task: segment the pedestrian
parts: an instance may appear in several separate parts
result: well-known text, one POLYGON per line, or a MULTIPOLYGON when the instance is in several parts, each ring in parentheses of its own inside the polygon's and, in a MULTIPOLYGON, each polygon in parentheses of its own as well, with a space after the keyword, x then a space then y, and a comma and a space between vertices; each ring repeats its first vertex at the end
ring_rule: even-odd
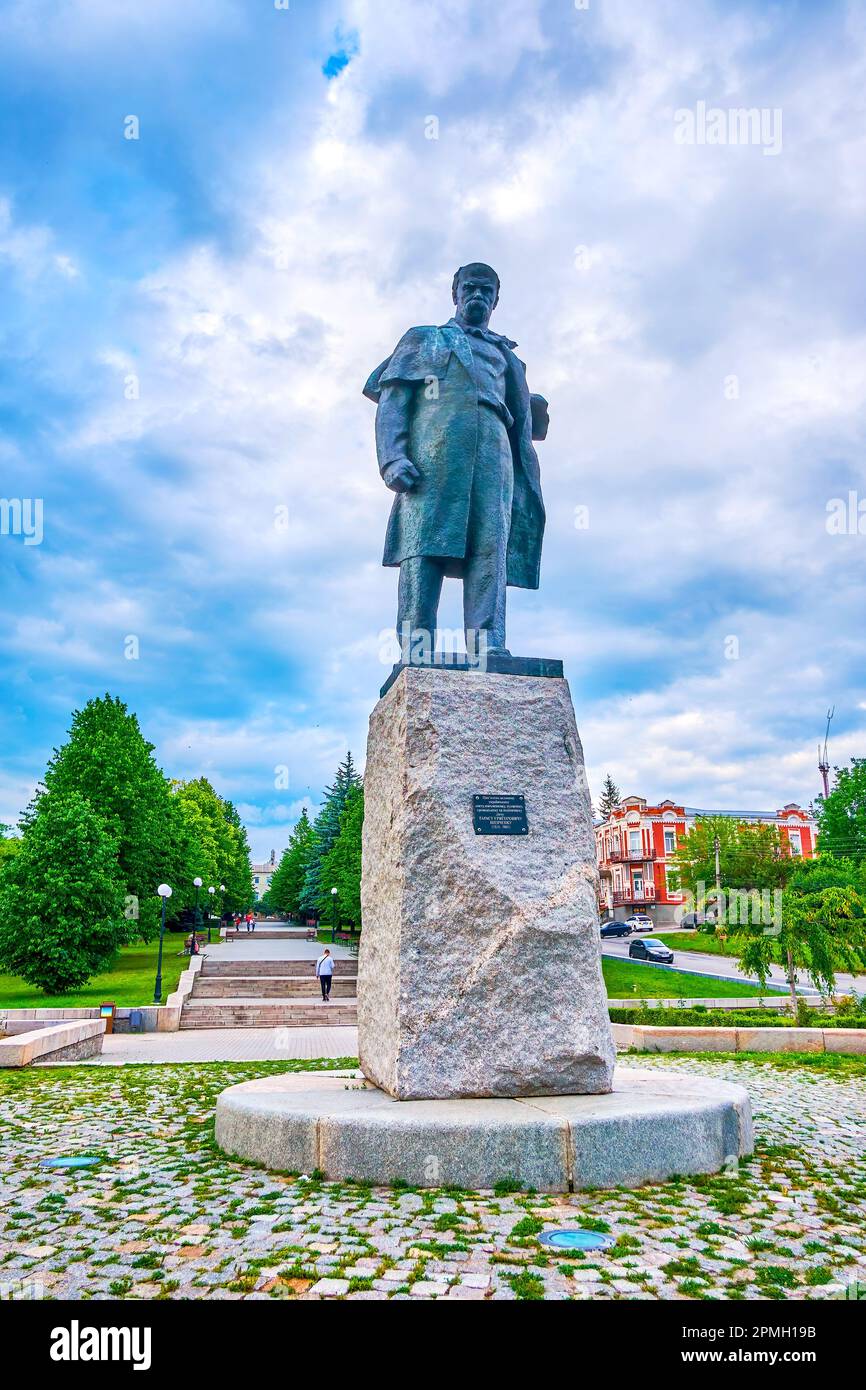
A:
POLYGON ((330 951, 326 948, 316 964, 316 974, 320 983, 323 1003, 330 1002, 330 996, 334 963, 330 951))
POLYGON ((252 928, 252 912, 247 912, 245 919, 246 929, 249 934, 252 928))

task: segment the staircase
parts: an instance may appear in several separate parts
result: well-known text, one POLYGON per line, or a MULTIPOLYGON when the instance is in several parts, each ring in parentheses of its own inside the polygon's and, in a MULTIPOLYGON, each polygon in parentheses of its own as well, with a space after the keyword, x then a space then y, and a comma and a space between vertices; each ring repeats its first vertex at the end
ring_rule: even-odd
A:
POLYGON ((251 1028, 353 1026, 357 1023, 357 963, 353 960, 336 960, 330 1003, 323 1003, 313 960, 279 961, 269 960, 229 962, 205 959, 195 978, 192 991, 184 1001, 180 1022, 180 1029, 207 1028, 251 1028))
POLYGON ((242 926, 238 931, 231 927, 225 930, 224 937, 225 941, 287 940, 292 939, 305 940, 308 936, 307 928, 301 927, 287 928, 263 926, 259 924, 254 931, 248 931, 242 926))

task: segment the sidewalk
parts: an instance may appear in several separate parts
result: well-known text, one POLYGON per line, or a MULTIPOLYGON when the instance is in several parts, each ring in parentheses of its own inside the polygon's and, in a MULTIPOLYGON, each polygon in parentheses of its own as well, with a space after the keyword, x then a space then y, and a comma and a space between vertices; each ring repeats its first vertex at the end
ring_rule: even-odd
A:
POLYGON ((170 1033, 116 1034, 105 1037, 102 1055, 62 1065, 90 1066, 111 1066, 132 1063, 160 1063, 283 1060, 357 1056, 357 1029, 352 1027, 305 1028, 290 1027, 262 1029, 196 1029, 170 1033))

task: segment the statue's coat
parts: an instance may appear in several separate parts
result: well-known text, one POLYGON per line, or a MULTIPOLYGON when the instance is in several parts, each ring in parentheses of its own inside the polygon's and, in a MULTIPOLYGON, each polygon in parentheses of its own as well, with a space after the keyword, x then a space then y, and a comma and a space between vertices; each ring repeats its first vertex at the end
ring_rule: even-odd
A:
MULTIPOLYGON (((408 491, 395 495, 386 535, 383 565, 394 566, 413 556, 433 556, 461 560, 466 553, 470 498, 475 468, 484 468, 484 460, 478 458, 477 443, 479 407, 470 340, 458 325, 412 327, 401 339, 392 355, 375 370, 364 387, 364 395, 377 404, 383 387, 390 382, 414 383, 407 455, 420 471, 420 480, 408 491)), ((514 466, 514 486, 510 533, 507 539, 507 584, 518 587, 538 589, 545 514, 541 493, 539 464, 532 440, 531 399, 524 365, 501 339, 507 366, 507 404, 515 424, 508 430, 514 466)), ((380 458, 381 468, 389 461, 380 458)))

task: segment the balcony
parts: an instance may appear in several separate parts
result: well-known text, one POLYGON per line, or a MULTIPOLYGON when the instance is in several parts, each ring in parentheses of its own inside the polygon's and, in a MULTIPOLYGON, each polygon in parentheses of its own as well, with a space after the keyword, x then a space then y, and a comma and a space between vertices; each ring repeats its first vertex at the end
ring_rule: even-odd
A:
POLYGON ((655 884, 644 884, 640 890, 630 889, 613 889, 613 906, 626 906, 655 901, 655 884))
POLYGON ((656 852, 654 848, 635 850, 612 849, 607 857, 607 861, 611 863, 629 863, 652 862, 656 857, 656 852))

